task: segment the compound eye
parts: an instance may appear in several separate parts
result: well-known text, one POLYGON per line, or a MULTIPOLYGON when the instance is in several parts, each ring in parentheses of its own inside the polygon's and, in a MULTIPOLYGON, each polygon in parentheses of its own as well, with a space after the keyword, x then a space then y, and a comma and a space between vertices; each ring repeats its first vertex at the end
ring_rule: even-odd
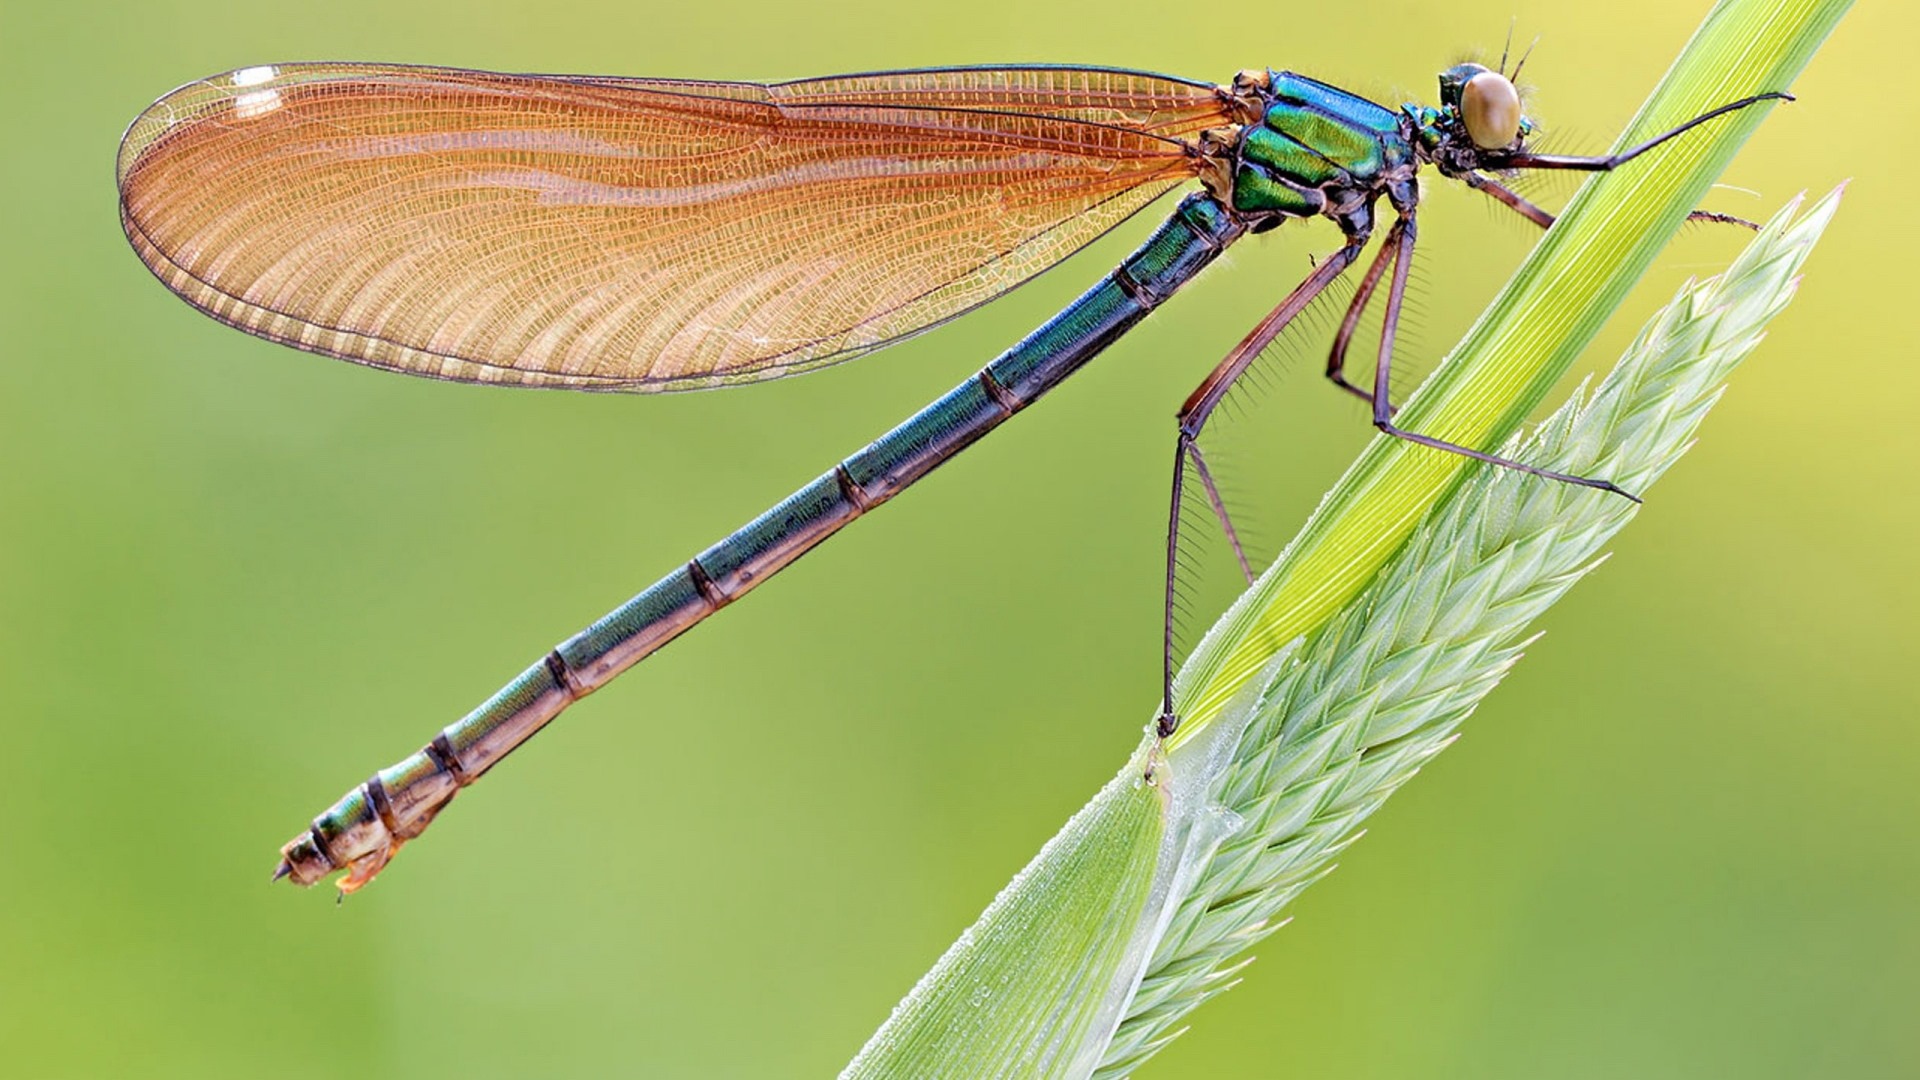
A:
POLYGON ((1510 80, 1497 72, 1483 71, 1468 80, 1462 90, 1461 114, 1469 136, 1475 145, 1486 150, 1503 149, 1512 145, 1518 136, 1521 122, 1521 110, 1519 94, 1510 80))

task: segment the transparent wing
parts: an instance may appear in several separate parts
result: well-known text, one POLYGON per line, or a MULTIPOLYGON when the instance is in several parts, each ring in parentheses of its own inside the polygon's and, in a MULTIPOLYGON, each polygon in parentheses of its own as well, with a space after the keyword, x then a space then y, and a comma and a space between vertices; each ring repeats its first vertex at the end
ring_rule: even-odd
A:
POLYGON ((670 390, 771 378, 856 356, 982 303, 1042 271, 1195 173, 1181 139, 1228 120, 1215 88, 1136 72, 1046 67, 891 72, 771 85, 515 75, 417 67, 323 64, 249 68, 178 88, 142 113, 125 136, 117 167, 124 227, 139 256, 175 293, 227 324, 295 347, 394 370, 464 381, 618 390, 670 390))

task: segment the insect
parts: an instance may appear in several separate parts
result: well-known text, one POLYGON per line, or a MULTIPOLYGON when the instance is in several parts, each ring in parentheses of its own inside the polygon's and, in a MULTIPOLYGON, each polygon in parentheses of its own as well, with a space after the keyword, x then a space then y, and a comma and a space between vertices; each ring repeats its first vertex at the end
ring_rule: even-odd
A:
MULTIPOLYGON (((1345 238, 1212 371, 1179 410, 1175 441, 1164 679, 1173 678, 1172 583, 1183 487, 1198 483, 1238 553, 1241 549, 1197 440, 1218 404, 1260 351, 1364 252, 1382 199, 1394 217, 1354 293, 1329 351, 1326 377, 1369 403, 1374 426, 1401 439, 1558 480, 1626 494, 1603 479, 1561 475, 1396 427, 1388 390, 1395 335, 1417 238, 1418 171, 1431 165, 1546 227, 1553 219, 1498 179, 1520 169, 1609 170, 1709 119, 1783 94, 1734 100, 1619 155, 1582 157, 1537 153, 1511 77, 1470 62, 1441 72, 1439 102, 1389 108, 1297 73, 1248 69, 1223 86, 1121 69, 1042 66, 898 71, 771 84, 520 75, 390 65, 312 64, 248 68, 185 85, 158 100, 129 127, 116 164, 123 227, 137 254, 170 290, 212 317, 265 339, 389 370, 467 382, 594 391, 674 391, 772 379, 857 357, 957 316, 1028 280, 1183 183, 1199 182, 1134 253, 1048 322, 938 400, 556 648, 419 751, 355 788, 284 847, 275 875, 309 885, 339 870, 342 894, 361 888, 459 792, 566 708, 902 490, 1056 386, 1155 309, 1242 236, 1315 215, 1333 220, 1345 238), (1382 329, 1370 386, 1346 378, 1345 357, 1359 321, 1385 284, 1382 329)), ((1169 693, 1157 724, 1164 737, 1177 725, 1169 693)))

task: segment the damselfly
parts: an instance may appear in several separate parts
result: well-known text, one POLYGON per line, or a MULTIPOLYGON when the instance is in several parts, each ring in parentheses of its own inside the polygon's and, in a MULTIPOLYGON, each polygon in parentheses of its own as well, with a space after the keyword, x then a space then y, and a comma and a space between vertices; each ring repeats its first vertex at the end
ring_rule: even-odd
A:
MULTIPOLYGON (((1395 215, 1332 340, 1326 376, 1370 405, 1374 426, 1399 438, 1557 480, 1619 492, 1604 479, 1561 475, 1396 427, 1388 375, 1415 242, 1419 170, 1432 165, 1546 227, 1553 219, 1497 179, 1523 169, 1609 170, 1711 118, 1782 94, 1735 100, 1616 156, 1539 154, 1511 77, 1471 62, 1441 73, 1439 102, 1390 108, 1295 73, 1249 69, 1224 86, 1120 69, 1037 66, 899 71, 772 84, 521 75, 387 65, 311 64, 249 68, 189 84, 162 97, 130 126, 116 167, 124 228, 137 253, 170 289, 220 322, 302 349, 429 378, 592 391, 672 391, 771 379, 859 356, 959 315, 1035 276, 1185 181, 1199 184, 1133 254, 1063 311, 943 397, 559 646, 419 752, 361 784, 284 847, 276 875, 305 885, 344 869, 343 892, 363 886, 455 796, 559 713, 927 473, 1051 389, 1170 297, 1241 236, 1314 215, 1332 219, 1346 239, 1215 367, 1177 414, 1163 676, 1173 676, 1172 592, 1183 486, 1195 482, 1240 550, 1198 440, 1211 414, 1256 356, 1364 251, 1382 198, 1395 215), (1370 386, 1345 378, 1347 347, 1384 281, 1382 328, 1370 386)), ((1157 726, 1164 737, 1177 723, 1168 693, 1157 726)))

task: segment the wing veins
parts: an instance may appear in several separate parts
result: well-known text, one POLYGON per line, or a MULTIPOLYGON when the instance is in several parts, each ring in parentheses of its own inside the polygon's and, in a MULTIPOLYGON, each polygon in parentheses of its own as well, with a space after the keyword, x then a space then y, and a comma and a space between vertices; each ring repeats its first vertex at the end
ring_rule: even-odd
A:
MULTIPOLYGON (((710 84, 581 76, 519 76, 400 65, 337 66, 296 71, 281 68, 290 77, 278 90, 327 92, 328 84, 345 84, 348 103, 357 92, 381 100, 410 86, 431 87, 435 94, 465 91, 503 100, 510 122, 512 102, 546 102, 580 114, 583 135, 611 138, 603 115, 618 116, 623 110, 637 116, 658 115, 663 123, 725 123, 741 138, 732 146, 719 139, 711 150, 694 147, 696 152, 673 162, 676 165, 754 153, 754 147, 766 146, 786 120, 809 126, 779 148, 784 153, 803 152, 808 144, 828 148, 823 153, 834 153, 834 120, 821 115, 837 110, 859 110, 875 115, 846 118, 847 143, 864 137, 883 144, 874 133, 895 130, 919 145, 908 156, 939 156, 938 146, 948 142, 989 148, 982 167, 992 167, 992 148, 1027 147, 1037 154, 1063 153, 1080 163, 1074 180, 1076 209, 1053 217, 1056 194, 1032 204, 1048 221, 1026 233, 1024 224, 1010 224, 1000 234, 1013 240, 1008 244, 981 245, 983 258, 955 261, 946 273, 936 263, 901 263, 912 274, 903 283, 924 284, 917 292, 886 302, 886 307, 862 308, 857 301, 837 309, 845 312, 846 323, 831 322, 835 308, 816 308, 811 314, 802 303, 791 318, 795 329, 813 329, 811 336, 770 340, 784 347, 777 352, 730 360, 697 350, 682 354, 674 346, 679 330, 663 338, 664 345, 640 345, 631 362, 607 353, 613 366, 637 361, 639 374, 616 370, 614 374, 589 361, 574 367, 569 355, 585 359, 622 341, 633 341, 603 322, 600 329, 592 329, 590 312, 572 322, 573 330, 556 323, 554 344, 523 344, 510 356, 511 342, 530 330, 496 322, 514 294, 505 290, 533 287, 536 291, 523 295, 546 308, 541 320, 570 319, 569 311, 587 311, 579 306, 587 294, 570 303, 564 293, 541 294, 532 286, 514 284, 514 278, 499 279, 496 286, 444 293, 438 283, 412 292, 384 287, 368 296, 384 296, 389 307, 363 310, 398 312, 400 337, 375 329, 390 320, 388 315, 362 322, 351 306, 328 300, 324 306, 353 317, 329 322, 319 309, 303 315, 304 303, 259 302, 246 297, 275 280, 281 281, 279 296, 294 297, 288 286, 311 278, 318 257, 298 254, 298 240, 285 239, 281 261, 292 260, 287 274, 271 269, 257 272, 244 289, 219 281, 220 266, 208 265, 213 275, 196 271, 142 222, 132 210, 127 179, 170 142, 178 124, 183 133, 203 119, 224 138, 237 138, 243 127, 218 107, 233 107, 235 91, 207 79, 192 84, 202 116, 190 109, 175 110, 173 94, 160 99, 170 120, 129 158, 122 151, 122 220, 137 248, 165 267, 169 284, 191 281, 197 288, 175 289, 185 300, 213 317, 255 335, 303 349, 390 370, 456 381, 492 382, 480 372, 500 374, 503 382, 612 391, 626 388, 683 389, 755 380, 820 367, 877 350, 951 321, 1025 283, 1115 229, 1190 175, 1178 166, 1191 155, 1189 145, 1156 129, 1195 129, 1209 118, 1203 96, 1188 101, 1150 85, 1129 88, 1125 83, 1029 86, 903 84, 889 92, 849 93, 815 100, 781 100, 778 89, 882 76, 935 76, 959 72, 1095 72, 1202 90, 1218 87, 1123 68, 1033 67, 934 68, 830 77, 778 83, 711 82, 710 84), (1084 107, 1140 116, 1139 125, 1108 123, 1054 112, 901 101, 894 95, 1033 93, 1038 104, 1049 95, 1087 102, 1084 107), (1131 195, 1140 197, 1139 203, 1114 220, 1083 224, 1082 229, 1098 229, 1082 238, 1067 234, 1069 246, 1055 252, 1044 247, 1061 233, 1131 195), (1172 149, 1162 155, 1101 140, 1076 143, 1066 131, 1103 132, 1172 149), (719 105, 721 115, 690 109, 685 115, 664 102, 649 111, 643 99, 676 99, 719 105), (445 313, 438 323, 422 322, 408 328, 407 309, 427 302, 445 313), (476 349, 430 345, 443 332, 483 343, 476 349), (843 347, 831 348, 836 339, 856 339, 864 326, 880 330, 884 336, 843 347), (948 123, 883 123, 889 117, 952 118, 948 123), (609 92, 637 101, 567 94, 565 88, 609 92), (992 123, 968 125, 963 118, 995 118, 1016 122, 1027 130, 992 123), (883 331, 888 320, 906 313, 903 322, 927 314, 923 321, 883 331), (673 356, 682 356, 676 373, 653 375, 673 356), (485 336, 505 334, 505 348, 489 348, 485 336), (992 268, 1011 264, 1010 280, 996 280, 992 268), (933 302, 945 290, 957 290, 950 301, 933 302), (1113 162, 1103 181, 1100 162, 1113 162), (928 304, 928 312, 911 313, 915 305, 928 304), (1130 175, 1118 167, 1130 163, 1137 169, 1130 175), (1020 265, 1023 253, 1033 254, 1028 265, 1020 265), (320 339, 344 341, 337 348, 320 339), (699 93, 697 87, 708 86, 714 93, 699 93), (408 358, 429 362, 413 367, 408 358)), ((735 303, 735 311, 778 311, 767 306, 769 296, 754 292, 746 283, 737 303, 728 299, 724 277, 714 287, 720 291, 682 293, 695 335, 753 334, 751 313, 745 321, 703 323, 703 313, 735 303)), ((433 172, 464 179, 471 188, 500 189, 485 161, 432 144, 410 148, 433 172)), ((949 228, 942 221, 963 223, 980 205, 963 203, 929 218, 927 204, 920 204, 911 226, 921 229, 919 244, 954 247, 957 252, 973 246, 964 228, 949 228)), ((665 222, 636 241, 645 245, 632 250, 676 250, 709 226, 705 218, 690 216, 684 222, 665 222)), ((884 280, 893 261, 857 253, 844 272, 854 275, 851 285, 815 286, 832 290, 860 287, 862 281, 884 280)), ((340 119, 343 114, 319 108, 302 120, 345 140, 366 136, 366 129, 340 119)), ((567 257, 553 261, 556 269, 575 277, 593 272, 593 261, 573 257, 596 237, 578 232, 563 248, 567 257)), ((993 181, 957 192, 1034 191, 1025 185, 1036 181, 993 181)), ((744 340, 771 343, 766 336, 789 318, 783 312, 760 324, 759 335, 744 340)), ((583 178, 593 174, 529 167, 556 178, 583 178)), ((702 186, 693 180, 653 188, 668 191, 702 186)), ((834 212, 830 204, 803 202, 809 213, 834 212)), ((485 135, 491 129, 478 124, 471 129, 442 128, 485 135)), ((332 279, 349 289, 364 289, 366 284, 348 286, 343 276, 332 279)), ((523 267, 538 256, 515 256, 523 267)), ((740 170, 746 180, 758 179, 750 169, 740 170)), ((361 263, 374 269, 377 282, 379 262, 361 263)), ((313 144, 288 141, 289 148, 313 144)), ((126 141, 135 140, 137 121, 126 141)), ((402 264, 387 259, 388 269, 402 264)))

